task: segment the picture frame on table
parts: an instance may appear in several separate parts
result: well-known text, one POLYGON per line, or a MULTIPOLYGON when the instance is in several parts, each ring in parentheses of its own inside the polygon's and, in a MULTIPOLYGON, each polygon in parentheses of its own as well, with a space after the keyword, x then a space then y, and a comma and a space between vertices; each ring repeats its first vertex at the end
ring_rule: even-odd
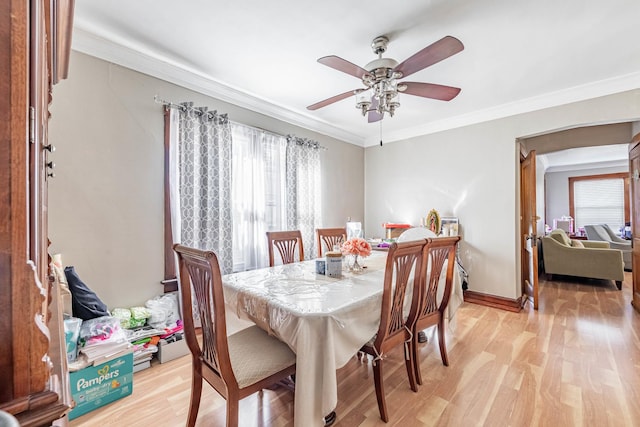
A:
POLYGON ((445 237, 448 236, 455 236, 459 235, 459 222, 457 217, 441 217, 441 231, 440 235, 445 237))

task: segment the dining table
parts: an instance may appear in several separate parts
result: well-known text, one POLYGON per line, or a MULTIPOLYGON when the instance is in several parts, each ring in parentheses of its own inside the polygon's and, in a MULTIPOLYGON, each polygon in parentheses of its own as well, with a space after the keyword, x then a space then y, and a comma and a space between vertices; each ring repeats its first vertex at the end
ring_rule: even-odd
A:
MULTIPOLYGON (((374 251, 364 261, 364 269, 360 272, 351 272, 345 268, 340 277, 331 277, 316 273, 315 260, 311 260, 223 275, 223 287, 225 302, 229 310, 235 312, 239 318, 250 320, 288 345, 296 355, 295 395, 294 402, 294 427, 323 426, 327 415, 332 413, 337 405, 337 370, 346 364, 378 330, 387 253, 374 251)), ((451 318, 462 301, 462 290, 459 276, 456 272, 447 317, 451 318)))

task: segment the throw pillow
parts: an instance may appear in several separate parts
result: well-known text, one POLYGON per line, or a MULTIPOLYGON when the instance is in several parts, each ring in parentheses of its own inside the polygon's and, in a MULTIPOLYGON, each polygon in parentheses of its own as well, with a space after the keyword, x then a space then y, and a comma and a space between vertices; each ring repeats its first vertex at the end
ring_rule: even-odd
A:
POLYGON ((585 247, 583 243, 581 241, 577 240, 572 240, 572 247, 577 248, 583 248, 585 247))
POLYGON ((74 266, 65 267, 64 271, 70 291, 72 295, 72 308, 73 316, 81 319, 86 320, 109 315, 107 307, 100 299, 79 277, 75 271, 74 266))

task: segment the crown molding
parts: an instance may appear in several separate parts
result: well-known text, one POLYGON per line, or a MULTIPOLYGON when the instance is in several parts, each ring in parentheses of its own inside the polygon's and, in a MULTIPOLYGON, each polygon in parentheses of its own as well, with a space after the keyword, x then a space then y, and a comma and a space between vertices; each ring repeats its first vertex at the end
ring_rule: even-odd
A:
MULTIPOLYGON (((494 107, 476 111, 471 113, 457 116, 385 134, 385 142, 390 142, 412 138, 421 135, 426 135, 461 127, 508 117, 581 101, 636 89, 640 87, 640 71, 612 78, 598 81, 557 91, 494 107)), ((365 146, 376 145, 378 141, 374 138, 367 138, 365 146)))
MULTIPOLYGON (((76 24, 73 30, 72 49, 178 85, 258 113, 359 146, 367 147, 379 144, 379 138, 375 137, 365 138, 337 127, 329 123, 295 111, 221 82, 210 76, 144 49, 137 48, 126 44, 125 40, 114 41, 110 36, 101 36, 76 24)), ((389 143, 507 117, 635 89, 640 88, 640 71, 629 74, 586 84, 526 99, 395 131, 385 134, 385 143, 389 143)))
POLYGON ((546 172, 549 167, 549 162, 546 156, 544 155, 538 155, 536 152, 536 157, 535 155, 537 166, 542 166, 542 170, 546 172))
POLYGON ((619 160, 615 160, 600 162, 573 164, 561 165, 555 166, 551 166, 545 169, 545 173, 564 172, 595 169, 610 168, 629 168, 629 163, 628 159, 623 159, 619 160))
POLYGON ((101 36, 81 28, 76 25, 73 30, 72 49, 79 52, 125 67, 198 92, 246 109, 341 140, 359 146, 364 146, 364 138, 309 116, 300 114, 290 109, 223 83, 207 75, 149 51, 144 51, 101 36))

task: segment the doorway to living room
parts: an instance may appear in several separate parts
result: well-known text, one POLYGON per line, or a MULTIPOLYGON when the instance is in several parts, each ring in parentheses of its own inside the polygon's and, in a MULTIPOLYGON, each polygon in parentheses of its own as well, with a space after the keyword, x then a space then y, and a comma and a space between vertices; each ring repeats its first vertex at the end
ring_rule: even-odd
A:
MULTIPOLYGON (((628 174, 628 145, 633 136, 633 123, 625 122, 565 129, 544 134, 525 137, 518 139, 523 156, 535 151, 536 155, 535 170, 535 216, 539 217, 535 229, 536 242, 540 244, 540 239, 553 228, 554 220, 563 217, 568 218, 572 210, 569 187, 569 178, 610 173, 628 174)), ((531 257, 526 256, 527 241, 523 239, 521 243, 521 266, 523 295, 528 285, 527 276, 531 276, 530 267, 531 257)), ((538 244, 538 270, 542 287, 545 283, 543 255, 544 248, 538 244)), ((520 175, 520 208, 522 217, 522 208, 526 195, 522 190, 523 177, 520 175)))

